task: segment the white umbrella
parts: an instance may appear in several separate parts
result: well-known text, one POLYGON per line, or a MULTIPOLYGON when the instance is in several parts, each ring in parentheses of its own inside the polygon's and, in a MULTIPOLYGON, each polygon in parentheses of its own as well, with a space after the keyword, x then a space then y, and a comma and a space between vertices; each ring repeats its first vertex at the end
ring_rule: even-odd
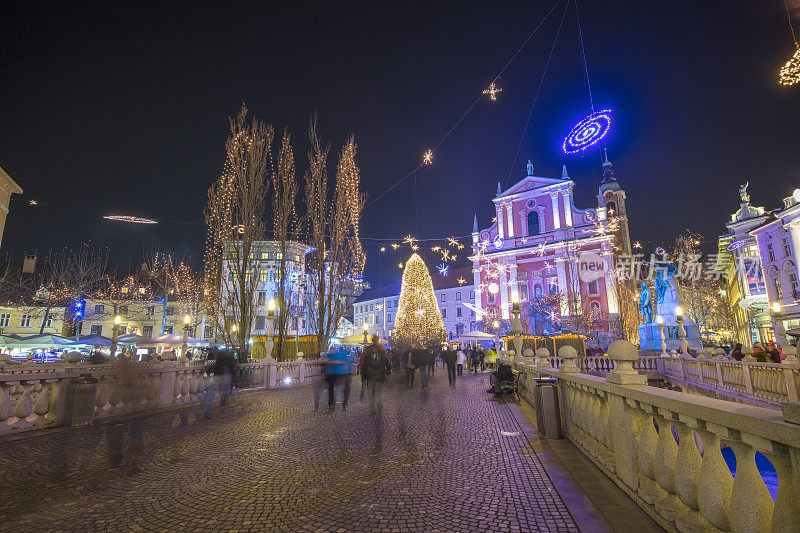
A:
POLYGON ((460 338, 471 340, 483 340, 494 339, 496 335, 494 335, 479 331, 471 331, 473 332, 468 332, 461 335, 460 338))

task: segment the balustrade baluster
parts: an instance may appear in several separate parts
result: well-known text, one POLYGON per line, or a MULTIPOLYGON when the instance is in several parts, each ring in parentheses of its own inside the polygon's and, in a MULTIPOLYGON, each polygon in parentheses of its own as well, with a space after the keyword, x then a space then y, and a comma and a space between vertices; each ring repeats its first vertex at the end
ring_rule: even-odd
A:
POLYGON ((733 478, 721 452, 721 443, 717 434, 707 429, 696 428, 702 439, 703 445, 703 451, 697 495, 698 507, 704 519, 719 529, 726 531, 730 530, 730 505, 733 486, 733 478))
POLYGON ((731 441, 729 443, 734 452, 736 459, 736 472, 732 489, 730 508, 731 522, 734 531, 769 531, 774 504, 755 463, 755 450, 750 444, 740 441, 731 441))
POLYGON ((800 481, 793 471, 791 458, 788 450, 780 446, 780 453, 770 452, 764 454, 772 463, 776 470, 778 481, 778 488, 771 520, 771 531, 775 533, 787 531, 800 531, 800 492, 798 488, 800 481))
POLYGON ((659 436, 653 423, 654 419, 650 406, 645 406, 645 410, 638 410, 641 429, 637 455, 639 484, 639 494, 646 503, 653 505, 658 500, 664 498, 666 494, 656 481, 655 465, 659 436))
POLYGON ((670 522, 674 522, 678 513, 683 510, 683 505, 675 494, 675 473, 678 447, 673 434, 670 420, 659 413, 654 413, 658 424, 658 441, 656 449, 656 458, 654 466, 657 482, 666 493, 664 497, 656 502, 655 506, 660 515, 670 522))

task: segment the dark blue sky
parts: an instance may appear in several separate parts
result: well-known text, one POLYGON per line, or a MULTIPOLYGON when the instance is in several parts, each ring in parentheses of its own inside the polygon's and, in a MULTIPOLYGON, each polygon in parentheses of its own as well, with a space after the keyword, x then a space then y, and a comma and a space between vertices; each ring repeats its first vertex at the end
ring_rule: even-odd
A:
MULTIPOLYGON (((324 138, 337 150, 350 131, 357 137, 364 188, 373 199, 414 168, 424 150, 437 144, 554 3, 546 2, 398 2, 116 3, 4 2, 0 10, 0 164, 26 191, 12 204, 2 248, 19 253, 88 240, 110 244, 116 263, 137 262, 143 251, 157 245, 200 255, 205 236, 202 215, 208 187, 222 169, 227 119, 244 100, 254 115, 295 135, 296 160, 304 161, 307 118, 316 111, 324 138), (134 214, 162 221, 156 227, 126 226, 101 220, 106 213, 134 214), (37 199, 46 207, 28 208, 28 199, 37 199)), ((738 203, 738 184, 748 180, 754 204, 775 207, 800 184, 800 88, 777 85, 777 70, 794 51, 781 1, 591 2, 579 1, 595 106, 614 108, 615 121, 608 152, 627 194, 633 240, 669 241, 685 226, 714 239, 738 203)), ((361 230, 365 237, 398 238, 415 231, 421 238, 470 233, 473 213, 487 226, 497 181, 507 179, 561 14, 562 3, 498 81, 503 90, 497 102, 481 101, 437 151, 434 164, 417 172, 417 209, 411 178, 366 210, 361 230)), ((525 160, 532 158, 539 175, 558 175, 564 162, 575 182, 578 207, 594 206, 599 173, 599 153, 564 158, 559 149, 562 137, 589 109, 573 6, 567 15, 511 180, 523 177, 525 160)), ((382 260, 382 285, 398 275, 396 252, 382 260)), ((377 286, 376 246, 369 243, 368 278, 377 286)))

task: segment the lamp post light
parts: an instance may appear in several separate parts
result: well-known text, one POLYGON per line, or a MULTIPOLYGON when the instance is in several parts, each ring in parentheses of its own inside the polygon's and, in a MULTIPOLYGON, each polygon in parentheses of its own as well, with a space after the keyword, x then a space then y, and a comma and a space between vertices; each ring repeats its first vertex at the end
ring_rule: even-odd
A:
POLYGON ((776 344, 782 347, 786 345, 785 329, 783 325, 781 306, 779 302, 774 302, 771 307, 771 316, 773 324, 773 331, 776 344))
POLYGON ((368 344, 368 324, 366 321, 363 325, 363 334, 364 336, 363 341, 363 345, 365 348, 368 344))
POLYGON ((188 333, 191 328, 190 322, 191 322, 191 315, 185 315, 183 319, 184 324, 183 331, 182 347, 181 358, 186 359, 188 348, 188 333))
POLYGON ((684 355, 688 354, 688 346, 687 335, 686 331, 684 327, 684 320, 682 307, 678 306, 674 309, 676 309, 676 319, 678 326, 678 335, 680 339, 680 347, 683 354, 684 355))
POLYGON ((515 290, 512 294, 512 307, 511 312, 513 316, 512 325, 512 332, 514 335, 513 341, 515 356, 522 356, 522 337, 521 339, 522 328, 520 320, 521 308, 519 302, 519 294, 515 290))
POLYGON ((112 328, 112 343, 111 347, 110 356, 113 359, 115 355, 117 347, 118 335, 118 329, 120 325, 121 321, 121 316, 116 315, 114 319, 114 324, 112 328))
POLYGON ((668 357, 666 350, 666 339, 665 335, 664 330, 663 318, 659 314, 656 319, 658 326, 660 338, 661 353, 660 356, 663 357, 668 357))
POLYGON ((495 345, 496 347, 499 343, 499 323, 496 319, 492 324, 495 331, 495 345))

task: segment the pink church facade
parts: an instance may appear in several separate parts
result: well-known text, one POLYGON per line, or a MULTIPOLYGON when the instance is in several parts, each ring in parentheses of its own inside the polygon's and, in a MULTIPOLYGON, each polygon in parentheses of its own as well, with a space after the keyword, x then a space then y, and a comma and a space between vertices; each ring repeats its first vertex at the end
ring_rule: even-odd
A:
POLYGON ((519 296, 522 313, 520 317, 524 333, 542 334, 547 333, 574 332, 586 326, 586 316, 593 316, 590 333, 607 334, 618 313, 617 293, 613 270, 614 251, 630 254, 630 248, 624 192, 617 182, 610 162, 606 159, 603 165, 603 177, 598 196, 598 206, 580 210, 574 205, 572 192, 575 184, 569 177, 565 167, 560 178, 533 176, 533 165, 529 162, 527 176, 507 190, 499 190, 493 201, 496 215, 492 225, 480 230, 475 219, 472 236, 472 259, 477 313, 484 321, 509 320, 514 293, 519 296), (552 304, 546 313, 539 304, 549 296, 552 304), (576 315, 584 315, 584 320, 575 319, 576 315))

